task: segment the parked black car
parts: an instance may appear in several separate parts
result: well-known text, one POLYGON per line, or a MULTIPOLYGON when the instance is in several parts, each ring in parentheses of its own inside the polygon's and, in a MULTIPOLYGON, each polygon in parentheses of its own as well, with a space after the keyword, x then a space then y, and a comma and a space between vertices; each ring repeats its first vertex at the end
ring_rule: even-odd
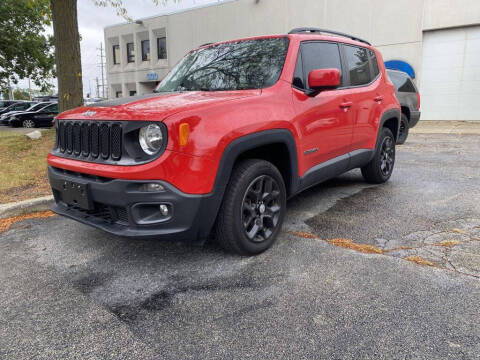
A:
POLYGON ((50 127, 54 124, 52 122, 54 118, 58 113, 58 103, 53 104, 49 105, 39 111, 35 112, 24 112, 12 115, 9 122, 9 126, 17 127, 22 126, 26 128, 41 127, 50 127))
POLYGON ((32 105, 36 103, 35 102, 27 101, 18 101, 20 102, 15 102, 12 104, 2 109, 0 109, 0 115, 12 111, 23 111, 27 109, 32 105))
POLYGON ((11 100, 0 100, 0 110, 2 110, 11 105, 19 101, 11 100))
POLYGON ((409 129, 414 127, 418 122, 420 118, 421 112, 419 111, 420 107, 420 95, 417 88, 409 75, 401 71, 393 70, 387 70, 388 75, 395 87, 397 98, 401 106, 402 116, 397 144, 404 144, 408 137, 409 129))
POLYGON ((27 109, 23 111, 11 111, 0 115, 0 125, 9 125, 11 117, 18 114, 26 112, 37 112, 41 110, 47 106, 54 103, 50 102, 42 102, 40 103, 36 103, 27 109))

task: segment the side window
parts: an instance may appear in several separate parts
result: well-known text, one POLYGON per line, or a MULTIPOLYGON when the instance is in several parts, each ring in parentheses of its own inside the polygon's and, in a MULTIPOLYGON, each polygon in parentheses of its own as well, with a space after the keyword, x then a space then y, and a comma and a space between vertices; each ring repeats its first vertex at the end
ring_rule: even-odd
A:
POLYGON ((377 59, 375 54, 374 51, 370 50, 369 49, 370 61, 372 62, 373 72, 373 78, 375 78, 380 72, 377 59))
POLYGON ((51 105, 44 109, 48 112, 58 112, 58 104, 54 104, 52 105, 51 105))
POLYGON ((367 49, 359 47, 348 45, 344 45, 346 62, 347 70, 350 76, 350 86, 356 86, 368 84, 373 78, 371 75, 367 49))
MULTIPOLYGON (((306 80, 310 71, 317 69, 335 68, 342 72, 340 56, 338 44, 325 42, 307 42, 302 44, 300 48, 301 54, 301 59, 303 66, 303 88, 307 88, 308 85, 306 80)), ((297 75, 297 69, 296 69, 295 78, 297 75)), ((299 67, 297 60, 297 68, 299 67)))
POLYGON ((400 87, 398 91, 401 92, 416 93, 416 91, 415 87, 410 79, 411 78, 407 78, 404 84, 400 87))
POLYGON ((295 69, 293 81, 292 83, 294 87, 301 89, 305 89, 304 78, 303 67, 301 50, 298 53, 297 61, 295 69))

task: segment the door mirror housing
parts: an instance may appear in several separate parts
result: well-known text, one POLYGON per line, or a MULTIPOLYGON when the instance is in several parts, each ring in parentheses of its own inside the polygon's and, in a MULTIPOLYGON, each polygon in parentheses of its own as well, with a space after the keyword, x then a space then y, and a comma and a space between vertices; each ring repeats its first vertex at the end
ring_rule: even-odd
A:
POLYGON ((318 69, 310 71, 308 78, 308 82, 309 88, 313 90, 318 93, 320 91, 326 89, 332 89, 340 86, 341 81, 340 79, 341 75, 339 70, 335 68, 329 69, 318 69))

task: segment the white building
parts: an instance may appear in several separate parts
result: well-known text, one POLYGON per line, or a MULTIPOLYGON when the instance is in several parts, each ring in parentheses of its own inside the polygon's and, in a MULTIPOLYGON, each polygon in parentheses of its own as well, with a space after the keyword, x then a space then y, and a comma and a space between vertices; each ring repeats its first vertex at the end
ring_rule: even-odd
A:
POLYGON ((480 97, 480 0, 257 0, 224 0, 218 3, 162 16, 140 19, 135 23, 110 26, 105 29, 105 40, 107 52, 107 78, 110 97, 128 96, 149 93, 170 68, 188 51, 205 43, 258 35, 286 33, 292 28, 306 26, 324 28, 350 33, 368 40, 381 51, 385 60, 403 60, 413 67, 421 93, 423 119, 468 120, 480 120, 480 114, 475 105, 480 97))

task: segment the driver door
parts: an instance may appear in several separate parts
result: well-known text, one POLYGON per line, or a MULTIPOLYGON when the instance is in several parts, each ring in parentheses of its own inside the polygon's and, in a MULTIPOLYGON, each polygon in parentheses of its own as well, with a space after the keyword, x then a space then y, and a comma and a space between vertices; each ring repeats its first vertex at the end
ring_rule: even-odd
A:
MULTIPOLYGON (((338 68, 342 75, 342 69, 339 45, 333 42, 317 41, 308 41, 301 44, 293 82, 293 101, 296 113, 295 123, 301 135, 302 159, 300 163, 300 174, 304 173, 315 166, 330 160, 339 160, 339 166, 347 165, 347 162, 337 158, 341 157, 350 151, 353 131, 354 118, 350 109, 353 104, 349 94, 349 90, 340 88, 335 89, 323 90, 315 96, 309 96, 304 92, 308 89, 308 74, 313 70, 319 69, 338 68)), ((341 82, 343 85, 343 75, 341 82)))

